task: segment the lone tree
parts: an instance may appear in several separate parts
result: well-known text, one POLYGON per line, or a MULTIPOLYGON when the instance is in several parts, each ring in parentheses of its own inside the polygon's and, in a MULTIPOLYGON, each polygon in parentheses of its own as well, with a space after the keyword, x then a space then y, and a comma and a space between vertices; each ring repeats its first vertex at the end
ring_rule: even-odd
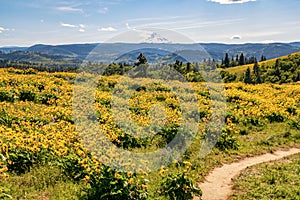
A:
POLYGON ((146 57, 145 57, 141 52, 137 58, 138 61, 134 63, 135 67, 135 75, 133 76, 140 77, 147 77, 147 70, 148 66, 146 57))
POLYGON ((244 82, 244 83, 249 84, 251 84, 252 83, 251 72, 249 67, 248 67, 245 73, 244 82))
POLYGON ((137 58, 139 60, 133 64, 135 64, 135 66, 138 66, 142 64, 146 64, 147 62, 147 60, 145 56, 144 56, 141 52, 137 58))

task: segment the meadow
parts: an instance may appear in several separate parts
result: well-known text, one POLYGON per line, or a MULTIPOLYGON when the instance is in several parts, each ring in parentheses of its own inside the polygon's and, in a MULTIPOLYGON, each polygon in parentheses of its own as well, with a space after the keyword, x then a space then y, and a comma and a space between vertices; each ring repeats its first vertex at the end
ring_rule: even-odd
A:
MULTIPOLYGON (((38 72, 32 69, 22 69, 5 68, 0 70, 0 185, 0 199, 154 199, 191 199, 195 195, 201 196, 201 191, 197 186, 207 173, 215 167, 227 162, 232 162, 244 157, 274 151, 275 149, 299 146, 300 142, 300 83, 282 84, 266 84, 252 85, 241 83, 225 83, 226 107, 222 133, 212 151, 204 158, 200 157, 200 150, 207 131, 207 122, 212 116, 212 104, 211 95, 213 91, 208 90, 207 83, 191 83, 198 101, 196 110, 199 117, 197 124, 197 132, 192 133, 193 141, 187 150, 179 157, 168 156, 168 145, 180 130, 182 114, 181 104, 178 98, 171 89, 158 81, 142 78, 138 79, 140 84, 131 95, 128 102, 131 120, 141 127, 147 127, 153 120, 150 115, 153 111, 153 105, 159 105, 165 113, 162 128, 157 131, 151 131, 149 137, 140 137, 144 129, 134 136, 127 132, 114 119, 121 116, 114 116, 112 108, 112 95, 118 82, 122 76, 103 76, 96 81, 97 90, 93 99, 96 112, 94 120, 98 122, 106 138, 116 147, 133 152, 150 152, 164 148, 161 157, 172 162, 169 166, 162 166, 156 170, 146 169, 151 163, 141 160, 141 169, 118 159, 122 156, 112 149, 104 154, 94 153, 86 145, 77 129, 72 108, 73 91, 75 87, 76 73, 59 72, 54 73, 38 72), (118 171, 110 166, 117 161, 129 167, 127 171, 118 171)), ((174 81, 174 85, 179 84, 174 81)))

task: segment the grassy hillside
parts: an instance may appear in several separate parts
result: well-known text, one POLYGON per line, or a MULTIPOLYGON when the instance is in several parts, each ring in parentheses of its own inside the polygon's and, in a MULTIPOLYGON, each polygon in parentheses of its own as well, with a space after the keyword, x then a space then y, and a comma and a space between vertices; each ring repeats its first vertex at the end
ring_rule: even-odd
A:
MULTIPOLYGON (((253 70, 253 64, 247 64, 249 65, 238 66, 230 68, 224 69, 226 71, 230 73, 232 73, 241 74, 245 72, 248 67, 252 70, 253 70)), ((260 66, 265 65, 267 67, 273 66, 275 63, 277 59, 286 59, 290 56, 296 55, 300 55, 300 52, 296 52, 298 53, 295 53, 288 55, 277 58, 276 58, 269 60, 261 62, 259 62, 259 64, 260 66)))
POLYGON ((300 52, 270 60, 259 62, 254 69, 254 64, 240 66, 224 69, 219 69, 222 76, 224 82, 235 82, 239 81, 252 84, 267 83, 276 83, 280 84, 300 81, 300 52))
MULTIPOLYGON (((204 158, 200 158, 200 147, 207 133, 206 123, 212 118, 211 97, 214 91, 210 91, 208 83, 191 83, 198 100, 197 114, 200 118, 197 124, 198 130, 194 132, 183 132, 193 134, 194 139, 192 144, 181 157, 173 157, 167 153, 173 150, 168 147, 169 143, 179 131, 181 126, 184 121, 181 106, 193 109, 190 105, 179 100, 169 87, 163 84, 158 80, 137 78, 126 80, 126 84, 117 84, 122 76, 107 76, 96 79, 97 88, 91 102, 95 102, 95 116, 85 116, 97 120, 104 136, 115 146, 133 152, 149 152, 157 150, 161 153, 161 159, 171 160, 172 164, 155 171, 139 169, 135 171, 118 171, 107 164, 121 163, 125 167, 136 167, 134 160, 123 160, 122 155, 115 149, 110 150, 103 154, 99 151, 101 146, 94 145, 97 157, 87 149, 75 125, 72 103, 74 88, 79 87, 74 84, 77 73, 54 73, 30 71, 31 73, 17 69, 5 68, 0 71, 0 197, 5 199, 11 197, 18 199, 23 196, 27 199, 45 198, 50 199, 94 199, 99 197, 113 199, 165 199, 172 196, 183 195, 185 199, 189 199, 192 194, 201 194, 194 186, 199 181, 214 167, 226 162, 232 162, 242 157, 271 151, 283 147, 300 145, 300 83, 285 85, 271 84, 249 85, 241 83, 229 83, 224 85, 226 96, 226 110, 219 110, 221 103, 217 98, 215 103, 216 109, 225 113, 225 120, 221 136, 210 154, 204 158), (130 126, 128 130, 115 118, 123 116, 112 112, 112 102, 113 90, 122 91, 130 84, 135 86, 139 83, 137 88, 129 95, 128 100, 124 101, 120 98, 115 99, 118 105, 128 104, 129 116, 117 119, 133 121, 132 126, 146 127, 155 121, 154 125, 161 125, 156 131, 150 131, 148 137, 141 137, 145 129, 137 129, 137 135, 132 135, 130 126), (160 120, 161 115, 150 118, 157 111, 162 111, 165 120, 163 124, 160 120), (66 191, 69 186, 70 190, 66 191)), ((180 82, 170 81, 175 87, 185 89, 180 82)), ((152 162, 140 160, 139 166, 147 166, 152 162)), ((86 128, 94 133, 95 128, 91 125, 86 128)), ((83 103, 81 108, 88 109, 88 105, 83 103)), ((88 78, 90 74, 82 74, 88 78)), ((78 80, 84 83, 84 78, 78 80)), ((90 138, 92 143, 96 138, 90 138)), ((127 107, 122 105, 120 109, 127 107)), ((82 96, 86 95, 83 90, 82 96)))

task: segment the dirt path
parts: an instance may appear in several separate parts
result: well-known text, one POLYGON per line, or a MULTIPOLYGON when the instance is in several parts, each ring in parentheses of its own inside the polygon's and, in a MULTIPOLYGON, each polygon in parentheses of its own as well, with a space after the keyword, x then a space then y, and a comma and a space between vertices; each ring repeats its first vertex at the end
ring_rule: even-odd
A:
MULTIPOLYGON (((300 149, 296 148, 293 148, 286 151, 281 150, 277 151, 272 154, 269 153, 258 156, 247 158, 235 163, 230 164, 226 164, 219 168, 214 169, 205 179, 205 182, 201 183, 200 187, 203 193, 202 200, 225 200, 231 196, 233 191, 232 190, 233 184, 232 179, 236 177, 240 174, 242 170, 246 169, 246 168, 260 163, 272 161, 284 158, 284 157, 298 153, 300 153, 300 149)), ((195 200, 198 198, 194 198, 195 200)))

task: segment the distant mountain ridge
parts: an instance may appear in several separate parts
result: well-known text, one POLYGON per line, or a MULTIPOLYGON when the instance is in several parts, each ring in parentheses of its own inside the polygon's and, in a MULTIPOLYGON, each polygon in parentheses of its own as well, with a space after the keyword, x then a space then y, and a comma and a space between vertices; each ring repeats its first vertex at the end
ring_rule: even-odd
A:
POLYGON ((259 59, 263 54, 268 59, 276 58, 296 52, 300 52, 300 42, 286 43, 272 43, 268 44, 258 43, 234 44, 210 43, 186 44, 162 43, 160 43, 107 43, 99 44, 98 43, 82 44, 49 45, 39 44, 28 47, 4 47, 0 48, 0 51, 4 52, 17 51, 31 52, 59 56, 64 57, 69 59, 84 60, 87 58, 94 58, 95 60, 101 56, 102 61, 113 61, 118 59, 126 54, 130 54, 126 59, 131 61, 135 59, 137 55, 134 55, 133 52, 139 53, 147 52, 147 56, 153 57, 162 53, 162 51, 167 51, 171 54, 180 56, 180 52, 188 50, 190 54, 195 54, 195 55, 201 51, 217 61, 221 61, 221 60, 227 52, 231 56, 243 53, 246 57, 254 56, 259 59), (150 48, 152 52, 148 52, 150 48))

